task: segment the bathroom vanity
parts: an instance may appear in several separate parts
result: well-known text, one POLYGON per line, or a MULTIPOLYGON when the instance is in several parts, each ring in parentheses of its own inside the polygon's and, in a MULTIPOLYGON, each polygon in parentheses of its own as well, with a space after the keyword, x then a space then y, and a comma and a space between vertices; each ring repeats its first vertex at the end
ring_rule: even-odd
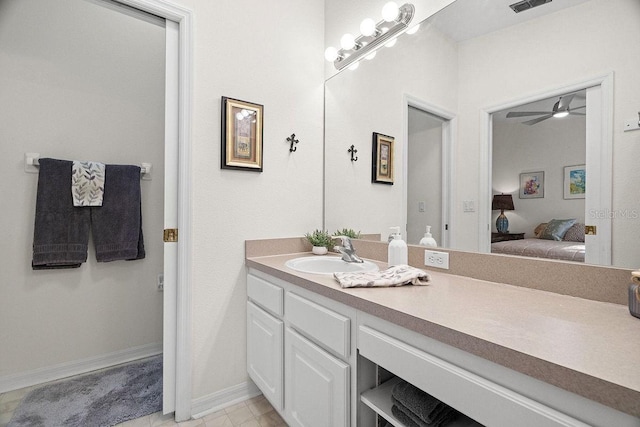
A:
MULTIPOLYGON (((398 376, 465 414, 448 425, 455 426, 640 426, 640 374, 636 363, 640 357, 640 322, 629 315, 626 306, 476 279, 429 270, 433 280, 429 286, 407 286, 396 288, 362 288, 342 289, 331 275, 300 273, 286 267, 286 260, 306 255, 299 253, 264 256, 253 256, 247 251, 247 366, 250 377, 290 426, 375 426, 377 414, 398 427, 403 425, 391 415, 390 389, 398 376)), ((375 261, 382 269, 386 263, 375 261)))

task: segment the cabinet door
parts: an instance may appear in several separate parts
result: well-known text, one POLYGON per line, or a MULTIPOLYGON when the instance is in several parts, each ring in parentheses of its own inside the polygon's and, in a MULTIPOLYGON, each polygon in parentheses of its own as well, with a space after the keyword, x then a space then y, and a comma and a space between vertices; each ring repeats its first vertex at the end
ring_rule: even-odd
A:
POLYGON ((252 303, 247 301, 247 368, 249 375, 275 409, 281 411, 283 407, 283 328, 283 322, 277 319, 252 303))
POLYGON ((293 426, 316 427, 336 427, 349 425, 349 366, 289 328, 286 328, 285 337, 285 405, 287 422, 293 426))

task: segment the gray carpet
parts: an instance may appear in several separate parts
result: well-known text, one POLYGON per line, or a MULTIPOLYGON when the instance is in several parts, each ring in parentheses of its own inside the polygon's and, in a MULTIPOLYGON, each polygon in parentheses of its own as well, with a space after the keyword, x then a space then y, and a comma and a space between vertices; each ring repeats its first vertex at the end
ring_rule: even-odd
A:
POLYGON ((37 426, 52 427, 95 427, 110 426, 157 412, 162 410, 162 356, 157 356, 143 361, 125 365, 41 387, 30 392, 22 401, 14 413, 7 427, 33 427, 37 426))

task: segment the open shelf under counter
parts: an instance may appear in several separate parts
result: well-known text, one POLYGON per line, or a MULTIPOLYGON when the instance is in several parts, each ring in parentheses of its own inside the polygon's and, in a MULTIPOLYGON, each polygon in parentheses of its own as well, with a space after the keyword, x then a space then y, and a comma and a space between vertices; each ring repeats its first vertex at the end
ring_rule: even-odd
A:
MULTIPOLYGON (((392 408, 393 404, 391 394, 393 387, 402 380, 398 377, 394 377, 380 385, 361 394, 360 400, 375 412, 396 427, 405 427, 405 425, 396 418, 392 413, 392 408)), ((483 427, 481 424, 468 417, 461 413, 457 418, 446 424, 442 427, 483 427)))

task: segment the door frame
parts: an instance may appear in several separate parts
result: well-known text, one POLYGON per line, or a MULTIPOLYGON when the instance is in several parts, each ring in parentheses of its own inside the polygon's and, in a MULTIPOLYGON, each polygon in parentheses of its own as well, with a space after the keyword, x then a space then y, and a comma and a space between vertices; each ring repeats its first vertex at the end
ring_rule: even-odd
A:
MULTIPOLYGON (((612 177, 613 167, 612 163, 613 141, 613 92, 614 74, 612 71, 594 77, 539 92, 504 103, 480 110, 480 153, 479 182, 479 232, 478 239, 480 252, 490 253, 492 177, 492 114, 502 110, 584 89, 599 88, 599 92, 597 105, 587 106, 586 127, 587 165, 591 182, 598 185, 591 185, 586 209, 595 208, 603 212, 611 212, 612 202, 612 177)), ((588 225, 597 225, 597 236, 586 236, 587 246, 595 248, 585 261, 591 264, 611 265, 612 220, 606 214, 604 218, 584 218, 588 225)))
POLYGON ((177 264, 176 303, 176 319, 167 319, 176 325, 175 360, 175 421, 184 421, 191 418, 192 379, 191 374, 191 244, 192 233, 191 228, 191 138, 192 102, 191 98, 193 41, 193 11, 163 0, 116 0, 120 3, 158 16, 175 23, 179 26, 178 55, 178 89, 177 106, 178 116, 177 120, 178 142, 177 223, 179 232, 177 264))
POLYGON ((448 248, 454 247, 454 229, 452 213, 453 200, 455 153, 454 148, 457 135, 457 119, 455 114, 435 105, 414 96, 404 93, 403 98, 403 138, 406 143, 403 148, 403 213, 405 233, 407 229, 408 213, 407 203, 408 199, 408 168, 409 108, 412 107, 428 113, 443 119, 442 130, 442 209, 441 241, 438 246, 448 248))

